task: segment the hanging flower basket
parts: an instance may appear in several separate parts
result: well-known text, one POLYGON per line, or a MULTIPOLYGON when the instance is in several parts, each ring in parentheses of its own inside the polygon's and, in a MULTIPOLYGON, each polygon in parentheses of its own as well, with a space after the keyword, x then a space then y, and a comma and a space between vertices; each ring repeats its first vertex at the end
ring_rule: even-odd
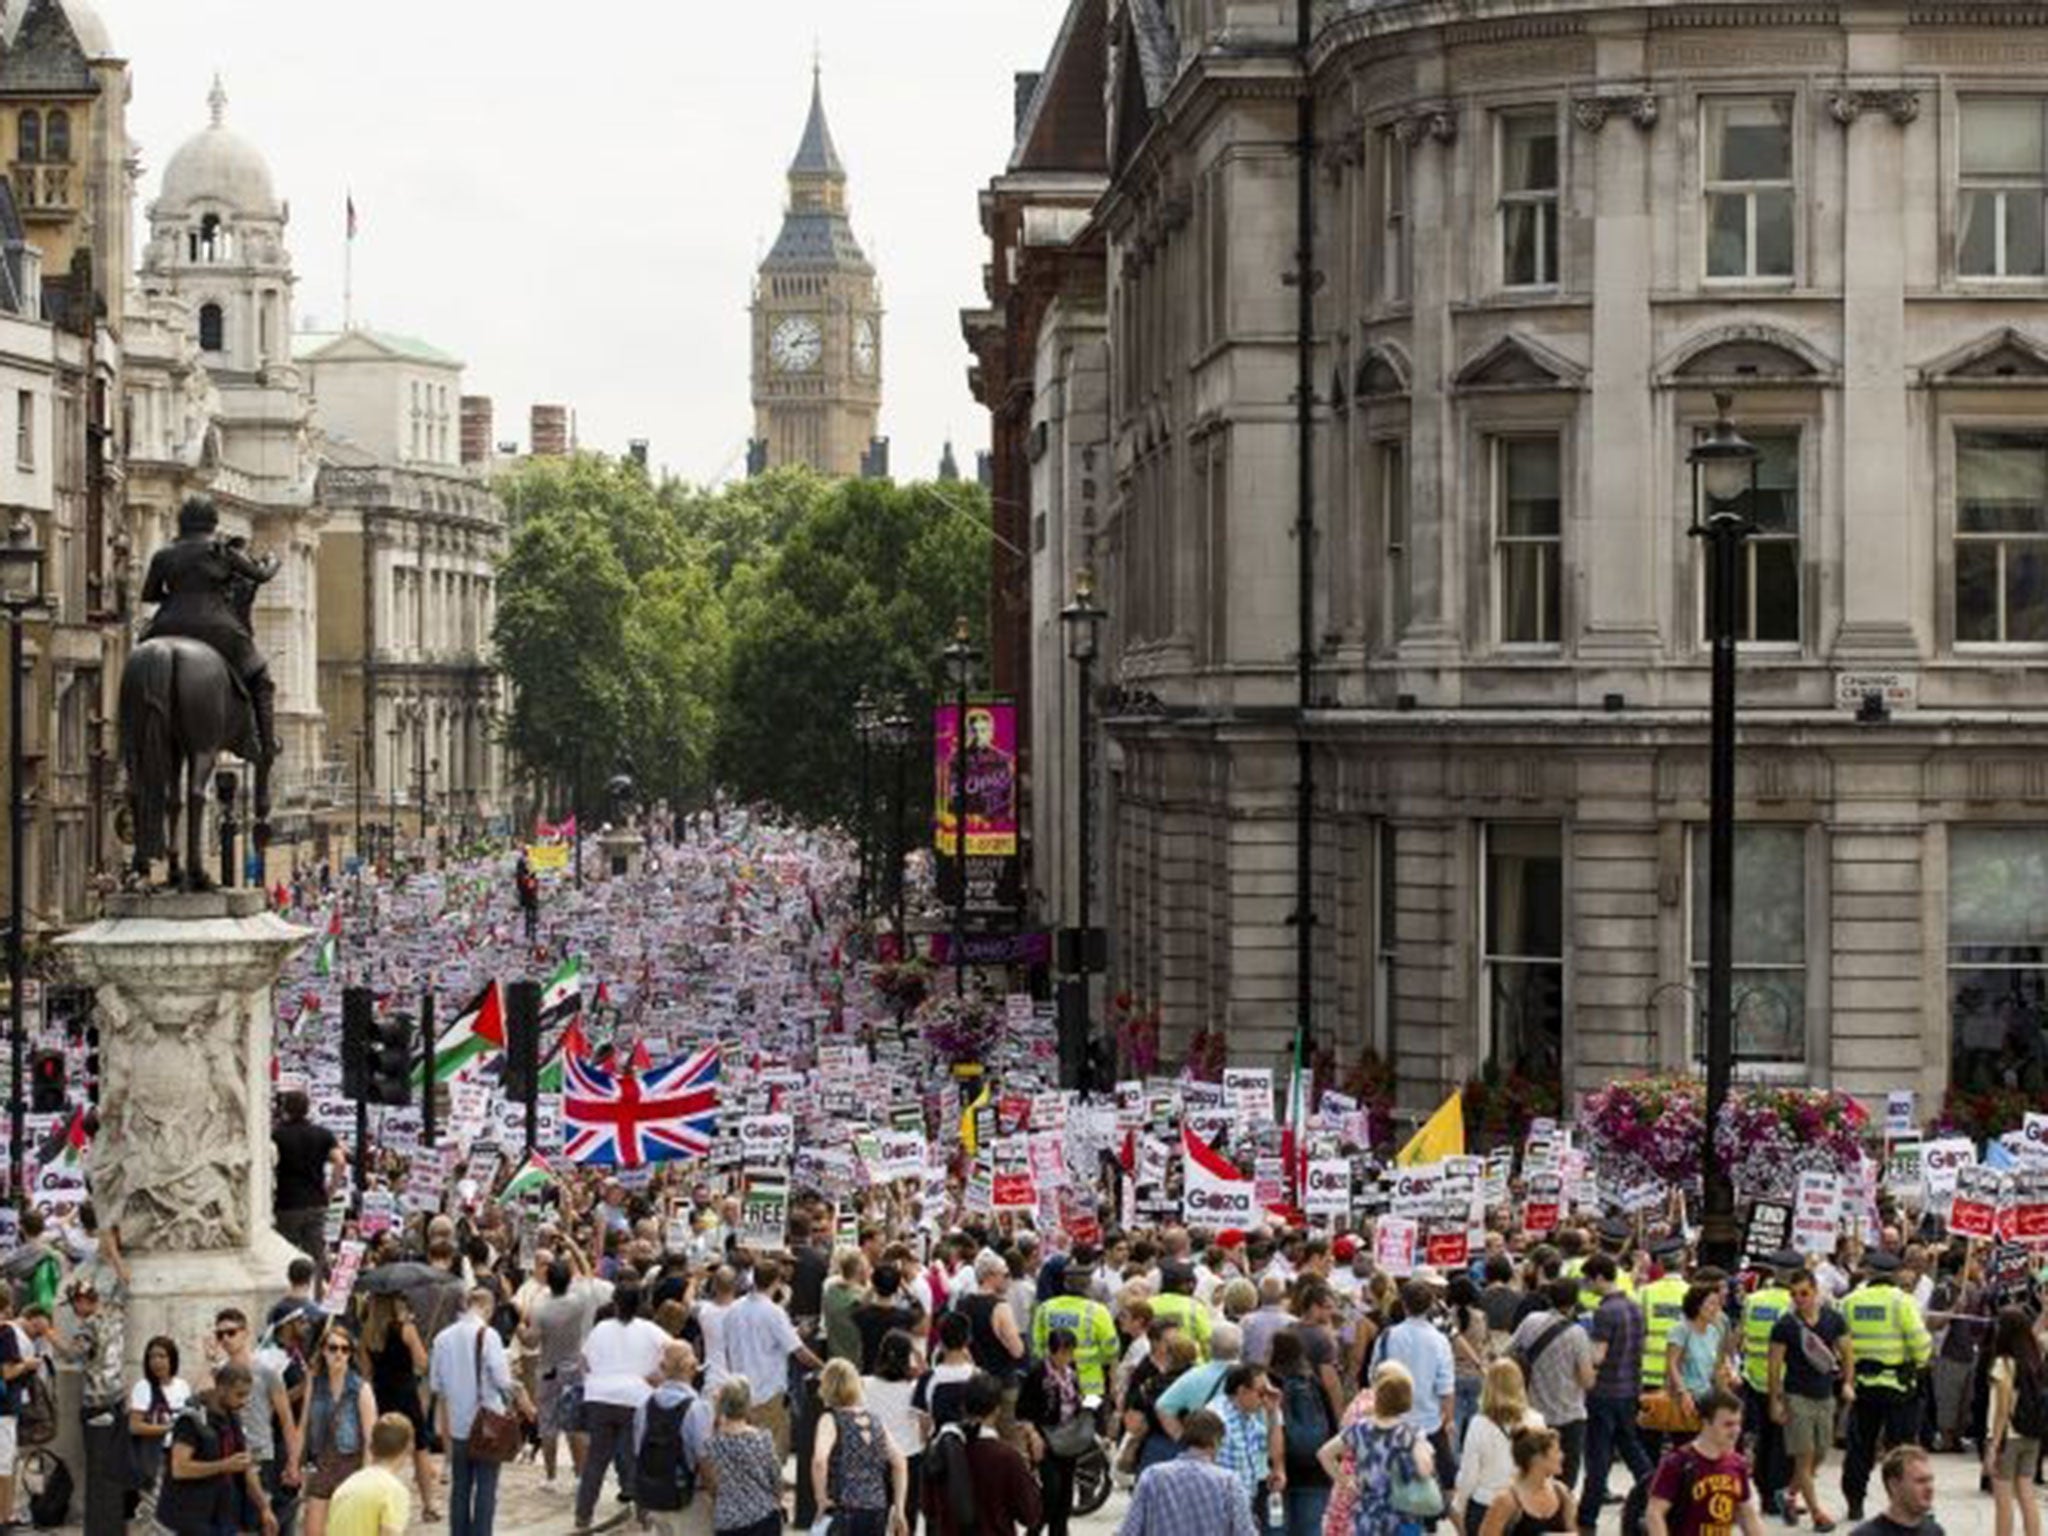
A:
POLYGON ((1562 1105, 1558 1084, 1540 1081, 1517 1071, 1503 1072, 1490 1064, 1486 1071, 1468 1080, 1463 1089, 1462 1099, 1468 1150, 1480 1151, 1502 1146, 1518 1146, 1525 1140, 1534 1119, 1558 1117, 1562 1105))
MULTIPOLYGON (((1853 1096, 1831 1090, 1755 1085, 1732 1088, 1716 1131, 1716 1152, 1743 1198, 1789 1197, 1801 1171, 1811 1169, 1847 1175, 1859 1164, 1867 1112, 1853 1096)), ((1602 1176, 1626 1185, 1652 1181, 1675 1185, 1688 1184, 1699 1172, 1704 1121, 1705 1087, 1696 1078, 1658 1077, 1614 1082, 1588 1096, 1582 1122, 1589 1149, 1602 1176)))
POLYGON ((1220 1027, 1206 1026, 1190 1038, 1183 1070, 1183 1076, 1197 1081, 1220 1082, 1229 1058, 1228 1043, 1224 1032, 1220 1027))
POLYGON ((1158 1008, 1139 1005, 1128 992, 1118 992, 1111 1001, 1110 1022, 1123 1072, 1130 1077, 1143 1078, 1157 1072, 1160 1062, 1161 1017, 1158 1008))
POLYGON ((961 1067, 972 1067, 976 1074, 993 1054, 1004 1033, 1004 1015, 999 1005, 985 995, 977 992, 958 995, 949 993, 927 1002, 920 1016, 920 1030, 926 1046, 933 1058, 953 1069, 955 1076, 962 1076, 961 1067))
POLYGON ((884 1000, 893 1006, 906 1011, 915 1010, 929 996, 933 972, 931 966, 919 958, 902 961, 885 961, 872 966, 869 971, 870 983, 884 1000))

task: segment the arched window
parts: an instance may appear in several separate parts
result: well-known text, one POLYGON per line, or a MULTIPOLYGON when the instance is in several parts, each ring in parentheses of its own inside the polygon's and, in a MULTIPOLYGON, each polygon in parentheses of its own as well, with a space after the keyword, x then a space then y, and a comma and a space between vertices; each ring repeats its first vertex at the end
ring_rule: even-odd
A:
POLYGON ((224 255, 221 222, 217 215, 209 213, 202 218, 199 236, 199 249, 204 260, 210 263, 219 260, 224 255))
POLYGON ((61 109, 53 109, 48 115, 46 127, 47 158, 52 162, 69 163, 71 156, 71 138, 68 112, 61 109))
POLYGON ((198 319, 200 348, 205 352, 216 353, 224 350, 224 317, 222 307, 216 303, 207 303, 200 308, 198 319))
POLYGON ((39 111, 25 110, 18 115, 17 159, 23 163, 40 161, 42 155, 42 120, 39 111))

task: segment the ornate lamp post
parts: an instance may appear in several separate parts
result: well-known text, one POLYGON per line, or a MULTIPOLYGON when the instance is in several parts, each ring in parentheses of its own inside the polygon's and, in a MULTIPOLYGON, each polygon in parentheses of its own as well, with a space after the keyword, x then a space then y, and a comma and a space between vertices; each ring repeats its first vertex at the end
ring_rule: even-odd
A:
POLYGON ((897 963, 907 960, 907 902, 904 863, 907 853, 907 758, 911 735, 911 720, 898 705, 891 705, 888 713, 879 723, 880 738, 892 750, 894 771, 890 870, 884 893, 892 907, 892 927, 897 963))
POLYGON ((8 931, 9 1019, 12 1086, 10 1097, 9 1197, 18 1200, 22 1195, 25 1145, 26 1085, 24 1003, 25 981, 25 902, 27 821, 25 787, 24 710, 24 624, 43 604, 44 552, 36 543, 35 530, 26 513, 18 513, 0 550, 0 604, 7 611, 9 630, 9 826, 10 919, 8 931))
POLYGON ((1739 435, 1729 415, 1733 395, 1718 393, 1714 426, 1687 456, 1693 472, 1692 536, 1705 540, 1708 549, 1707 602, 1712 661, 1710 722, 1708 888, 1707 1069, 1703 1169, 1705 1204, 1701 1258, 1707 1263, 1728 1266, 1736 1260, 1739 1243, 1732 1184, 1714 1153, 1715 1126, 1730 1089, 1733 1060, 1732 975, 1732 922, 1735 792, 1737 617, 1743 545, 1753 527, 1748 514, 1754 503, 1759 450, 1739 435))
POLYGON ((854 703, 854 722, 860 748, 859 812, 856 827, 859 855, 857 894, 857 912, 865 920, 869 909, 873 857, 871 845, 872 822, 871 807, 871 747, 880 725, 879 710, 869 688, 863 685, 854 703))
POLYGON ((1059 615, 1066 632, 1068 654, 1078 673, 1076 833, 1077 863, 1073 968, 1079 983, 1072 990, 1074 1018, 1062 1018, 1062 1052, 1074 1085, 1086 1092, 1099 1086, 1092 1081, 1092 1065, 1095 1058, 1090 987, 1096 956, 1091 922, 1093 746, 1092 674, 1106 612, 1095 600, 1092 572, 1084 567, 1076 573, 1073 597, 1059 615))
POLYGON ((966 782, 968 689, 981 653, 972 643, 969 620, 963 615, 956 619, 954 636, 941 653, 947 676, 953 685, 956 707, 951 795, 954 825, 955 885, 953 907, 952 940, 956 995, 964 993, 968 839, 967 834, 967 786, 966 782))

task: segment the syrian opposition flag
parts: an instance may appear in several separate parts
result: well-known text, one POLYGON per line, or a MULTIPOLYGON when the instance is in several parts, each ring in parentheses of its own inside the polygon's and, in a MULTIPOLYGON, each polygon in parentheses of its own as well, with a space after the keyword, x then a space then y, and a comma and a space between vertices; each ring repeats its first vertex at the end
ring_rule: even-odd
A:
POLYGON ((1234 1164, 1182 1122, 1184 1219, 1187 1226, 1215 1231, 1230 1229, 1249 1230, 1259 1219, 1254 1179, 1238 1170, 1234 1164))
POLYGON ((529 1153, 525 1162, 512 1176, 501 1193, 502 1199, 515 1199, 531 1194, 537 1194, 559 1180, 539 1153, 529 1153))
MULTIPOLYGON (((460 1011, 435 1042, 432 1065, 435 1082, 449 1082, 490 1053, 504 1049, 505 1031, 502 990, 498 982, 490 980, 468 1006, 460 1011)), ((414 1082, 418 1086, 424 1079, 427 1066, 423 1063, 415 1069, 414 1082)))
POLYGON ((540 1023, 543 1031, 581 1013, 583 1008, 583 964, 580 957, 573 957, 563 962, 543 986, 540 1008, 540 1023))
POLYGON ((332 975, 337 961, 339 940, 342 930, 341 914, 338 908, 331 914, 329 924, 315 953, 314 972, 316 976, 324 978, 332 975))

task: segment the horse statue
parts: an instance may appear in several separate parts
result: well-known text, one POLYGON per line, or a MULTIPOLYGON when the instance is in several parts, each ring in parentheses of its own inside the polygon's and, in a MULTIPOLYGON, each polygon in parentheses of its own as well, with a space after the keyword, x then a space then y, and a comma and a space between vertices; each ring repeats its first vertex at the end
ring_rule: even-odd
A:
POLYGON ((270 804, 270 763, 258 744, 254 709, 220 652, 204 641, 183 637, 160 637, 143 641, 132 653, 122 673, 119 709, 121 759, 125 770, 134 839, 132 874, 146 884, 156 858, 167 857, 170 886, 187 890, 210 889, 202 854, 203 820, 209 786, 221 753, 231 752, 256 766, 255 808, 259 837, 266 833, 270 804), (181 814, 186 828, 182 857, 178 841, 181 814))
POLYGON ((119 707, 120 748, 134 837, 133 877, 145 885, 158 855, 168 858, 171 886, 195 891, 209 887, 201 855, 202 820, 209 786, 220 754, 231 751, 255 767, 256 832, 259 846, 268 838, 269 770, 276 751, 273 684, 254 641, 250 614, 256 590, 279 569, 274 557, 248 555, 240 538, 218 538, 218 513, 209 500, 194 496, 180 510, 178 539, 153 554, 141 596, 160 607, 122 672, 119 707), (181 813, 186 824, 182 864, 177 837, 181 813))

